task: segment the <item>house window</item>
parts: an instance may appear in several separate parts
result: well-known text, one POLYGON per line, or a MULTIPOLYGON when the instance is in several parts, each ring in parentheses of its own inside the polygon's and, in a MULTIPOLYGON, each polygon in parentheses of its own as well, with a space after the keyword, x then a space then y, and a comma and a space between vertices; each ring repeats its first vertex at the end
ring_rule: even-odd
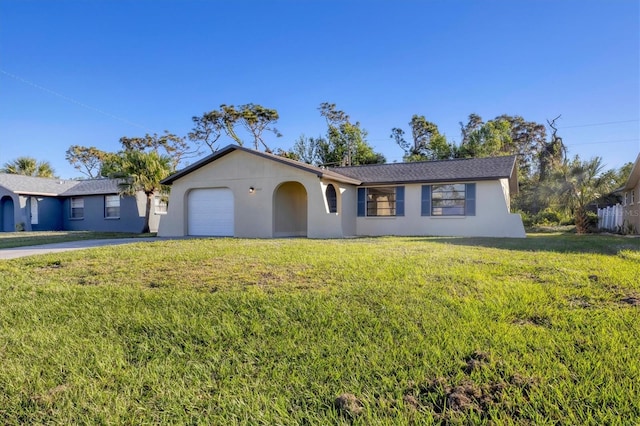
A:
POLYGON ((30 208, 31 224, 33 225, 37 225, 39 221, 38 212, 38 199, 35 197, 30 197, 30 208))
POLYGON ((74 219, 82 219, 84 216, 84 199, 80 197, 74 197, 70 199, 71 209, 71 218, 74 219))
POLYGON ((382 187, 358 188, 358 216, 379 217, 400 216, 404 216, 404 186, 396 187, 382 187))
POLYGON ((328 183, 325 193, 326 198, 329 211, 329 213, 337 213, 337 194, 334 185, 328 183))
POLYGON ((635 199, 635 192, 632 190, 630 193, 630 204, 634 204, 635 200, 634 197, 635 199))
POLYGON ((465 184, 448 184, 444 185, 432 185, 432 209, 431 214, 434 216, 461 216, 465 214, 465 184))
POLYGON ((623 201, 623 205, 627 205, 628 198, 628 194, 626 191, 624 194, 623 201))
POLYGON ((468 184, 449 184, 427 185, 422 185, 422 216, 475 216, 476 208, 476 183, 470 183, 468 184))
POLYGON ((108 195, 104 197, 105 207, 104 214, 105 218, 120 218, 120 195, 108 195))
POLYGON ((168 206, 167 201, 166 195, 155 195, 154 198, 154 210, 155 214, 166 214, 168 206))

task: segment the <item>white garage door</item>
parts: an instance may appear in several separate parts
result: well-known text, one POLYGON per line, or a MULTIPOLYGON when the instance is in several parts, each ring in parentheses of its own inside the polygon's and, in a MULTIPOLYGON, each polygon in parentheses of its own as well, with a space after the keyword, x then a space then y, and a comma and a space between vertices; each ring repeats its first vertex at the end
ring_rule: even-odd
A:
POLYGON ((195 189, 189 192, 188 199, 188 234, 195 236, 234 236, 234 205, 233 194, 231 190, 227 188, 208 188, 206 189, 195 189))

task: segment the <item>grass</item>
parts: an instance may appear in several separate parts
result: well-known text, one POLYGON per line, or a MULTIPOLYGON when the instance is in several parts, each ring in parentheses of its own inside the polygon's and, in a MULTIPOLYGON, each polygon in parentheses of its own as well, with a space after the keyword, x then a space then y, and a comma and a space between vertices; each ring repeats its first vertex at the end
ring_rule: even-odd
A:
POLYGON ((77 231, 45 231, 41 232, 12 232, 10 233, 0 232, 0 249, 57 243, 85 240, 98 239, 127 238, 149 236, 153 236, 156 234, 139 234, 133 233, 111 232, 77 231))
POLYGON ((0 262, 0 423, 7 424, 301 424, 638 424, 640 414, 640 240, 619 237, 540 234, 524 240, 441 238, 383 238, 340 240, 258 240, 224 239, 176 240, 87 250, 0 262))

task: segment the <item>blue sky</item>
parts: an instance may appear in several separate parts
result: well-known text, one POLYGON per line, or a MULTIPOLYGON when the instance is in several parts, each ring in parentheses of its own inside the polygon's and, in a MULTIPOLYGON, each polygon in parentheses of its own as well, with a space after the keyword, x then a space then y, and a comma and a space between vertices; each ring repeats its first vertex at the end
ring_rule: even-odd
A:
POLYGON ((333 102, 369 132, 369 143, 391 161, 401 161, 402 152, 389 138, 391 127, 407 127, 412 114, 419 114, 436 123, 449 140, 460 142, 460 124, 473 112, 487 120, 506 113, 542 123, 561 114, 559 130, 571 154, 587 158, 599 155, 612 169, 635 159, 640 149, 640 2, 634 0, 520 1, 297 0, 264 1, 123 1, 28 1, 4 0, 0 2, 0 165, 24 154, 51 162, 61 178, 81 177, 64 159, 65 150, 73 143, 113 151, 119 150, 119 137, 166 131, 185 136, 192 127, 191 117, 227 104, 255 103, 278 110, 281 138, 266 138, 271 148, 289 148, 300 135, 317 136, 324 133, 326 125, 317 109, 321 102, 333 102))

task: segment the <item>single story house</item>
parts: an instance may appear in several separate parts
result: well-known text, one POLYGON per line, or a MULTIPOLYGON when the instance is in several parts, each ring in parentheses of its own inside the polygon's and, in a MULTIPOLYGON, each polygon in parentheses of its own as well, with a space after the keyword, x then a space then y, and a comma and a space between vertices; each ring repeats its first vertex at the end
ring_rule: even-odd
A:
POLYGON ((640 234, 640 153, 639 153, 632 168, 630 175, 624 186, 617 190, 616 192, 622 196, 622 210, 623 208, 622 228, 629 231, 631 233, 640 234))
POLYGON ((229 145, 165 179, 163 183, 171 186, 168 212, 160 224, 158 236, 226 236, 260 238, 284 237, 337 238, 351 236, 380 236, 384 235, 526 237, 520 215, 510 213, 510 194, 517 190, 516 156, 327 168, 320 168, 271 154, 233 145, 229 145))
MULTIPOLYGON (((32 231, 64 230, 75 231, 141 232, 144 223, 146 200, 144 193, 140 192, 134 196, 120 196, 118 189, 119 179, 65 180, 0 173, 0 231, 13 232, 17 230, 32 231)), ((160 218, 166 211, 166 205, 158 196, 150 220, 150 227, 153 232, 157 231, 160 218)))

